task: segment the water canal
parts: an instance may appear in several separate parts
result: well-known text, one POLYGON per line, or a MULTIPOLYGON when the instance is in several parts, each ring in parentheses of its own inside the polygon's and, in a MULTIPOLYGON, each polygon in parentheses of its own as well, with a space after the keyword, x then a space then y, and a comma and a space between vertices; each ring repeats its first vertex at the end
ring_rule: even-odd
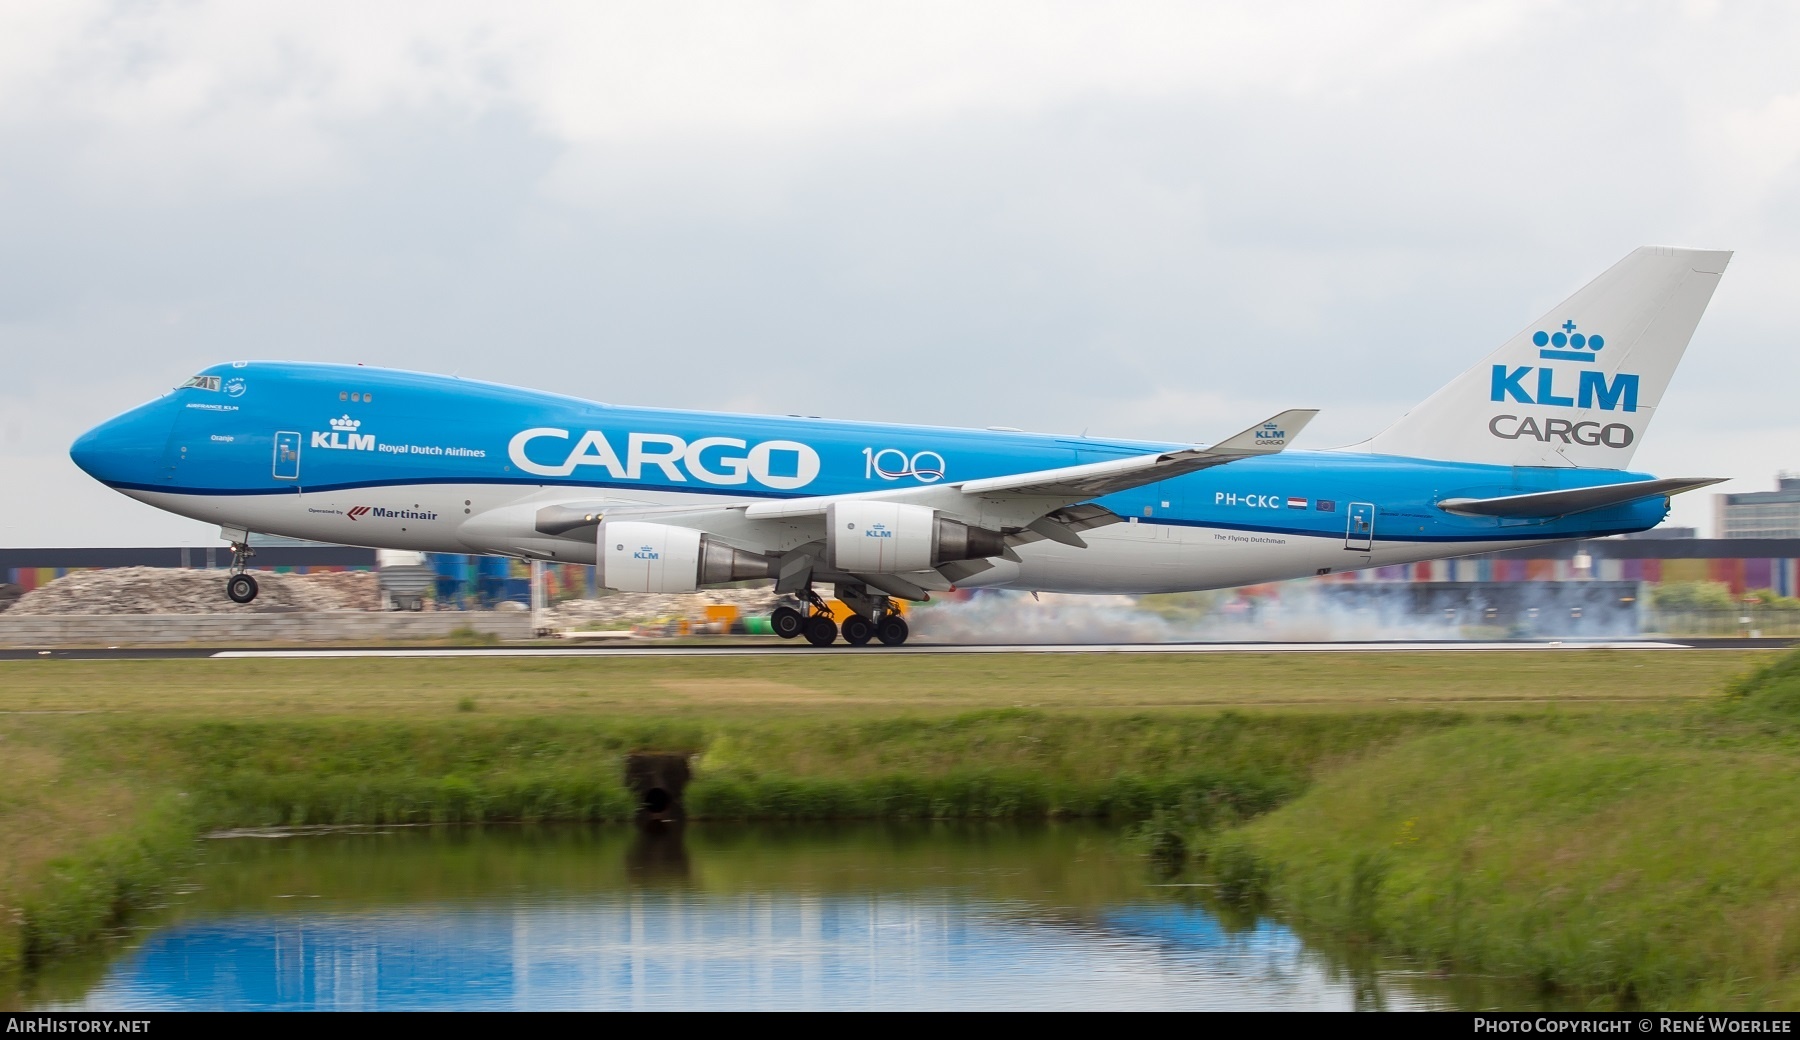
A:
POLYGON ((1201 887, 1159 874, 1113 830, 1089 823, 1051 824, 690 825, 677 831, 647 832, 631 827, 419 828, 212 839, 176 898, 154 912, 106 958, 49 972, 21 996, 25 1005, 65 1009, 404 1009, 909 1008, 1040 1009, 1440 1008, 1467 1005, 1472 997, 1432 981, 1373 969, 1353 970, 1272 920, 1233 920, 1207 909, 1201 887))

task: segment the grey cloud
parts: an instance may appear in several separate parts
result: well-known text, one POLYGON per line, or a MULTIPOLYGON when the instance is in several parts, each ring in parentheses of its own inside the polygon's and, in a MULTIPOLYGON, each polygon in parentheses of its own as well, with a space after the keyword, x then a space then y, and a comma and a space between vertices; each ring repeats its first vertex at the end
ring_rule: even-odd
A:
MULTIPOLYGON (((1653 240, 1741 249, 1639 462, 1708 463, 1673 449, 1711 439, 1722 422, 1768 441, 1754 465, 1800 451, 1786 427, 1785 387, 1800 383, 1795 300, 1780 272, 1800 270, 1794 164, 1759 181, 1753 202, 1722 197, 1704 112, 1756 108, 1800 82, 1696 85, 1687 78, 1786 53, 1789 28, 1745 51, 1741 29, 1702 31, 1685 66, 1668 60, 1678 20, 1585 18, 1553 8, 1535 33, 1477 42, 1401 75, 1374 75, 1336 91, 1096 89, 1030 107, 951 110, 801 131, 674 132, 637 138, 566 138, 523 102, 418 102, 331 113, 295 123, 308 135, 285 154, 278 134, 245 135, 241 148, 270 150, 260 163, 221 160, 233 137, 172 134, 167 147, 195 149, 134 181, 134 165, 155 166, 155 140, 53 113, 0 126, 0 351, 8 362, 0 409, 47 418, 6 449, 54 493, 101 501, 53 442, 220 359, 285 356, 447 371, 627 403, 1207 439, 1291 404, 1326 408, 1308 442, 1341 443, 1370 434, 1633 247, 1653 240), (289 160, 293 176, 255 178, 289 160)), ((101 512, 49 520, 6 528, 9 542, 132 540, 101 512)))

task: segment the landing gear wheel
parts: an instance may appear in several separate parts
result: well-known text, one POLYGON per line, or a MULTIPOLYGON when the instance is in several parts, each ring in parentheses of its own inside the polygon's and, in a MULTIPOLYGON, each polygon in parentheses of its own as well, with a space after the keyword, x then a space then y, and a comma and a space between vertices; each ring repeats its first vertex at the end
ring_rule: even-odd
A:
POLYGON ((259 589, 256 580, 248 574, 236 574, 229 579, 227 585, 227 595, 233 601, 240 604, 247 604, 251 602, 257 597, 259 589))
POLYGON ((834 643, 838 634, 838 627, 831 617, 823 615, 816 615, 806 620, 804 635, 808 642, 817 647, 827 647, 834 643))
POLYGON ((897 615, 890 615, 882 620, 876 627, 876 636, 883 645, 892 647, 903 645, 909 636, 909 627, 904 619, 897 615))
POLYGON ((802 634, 806 626, 806 618, 799 611, 787 606, 780 606, 773 611, 770 618, 771 628, 774 634, 784 639, 792 639, 802 634))
POLYGON ((842 623, 841 630, 841 636, 846 643, 855 646, 863 646, 870 642, 875 635, 876 626, 866 618, 853 614, 842 623))

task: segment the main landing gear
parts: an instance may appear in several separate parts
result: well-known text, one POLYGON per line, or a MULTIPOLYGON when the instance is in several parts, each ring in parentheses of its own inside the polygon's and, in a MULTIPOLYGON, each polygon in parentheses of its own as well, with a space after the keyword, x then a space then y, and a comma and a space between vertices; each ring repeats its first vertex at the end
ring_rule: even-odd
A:
POLYGON ((229 600, 241 604, 248 604, 257 597, 259 590, 258 584, 254 577, 245 572, 247 559, 255 554, 245 543, 233 542, 231 546, 232 561, 226 589, 229 600))
POLYGON ((902 645, 909 637, 909 625, 898 613, 890 613, 875 625, 876 638, 884 645, 894 647, 902 645))
POLYGON ((808 643, 818 647, 832 646, 841 634, 844 642, 852 646, 865 646, 874 640, 891 647, 903 645, 909 636, 909 627, 885 595, 871 595, 859 585, 855 591, 839 585, 838 596, 855 611, 839 625, 824 600, 809 588, 799 594, 809 608, 807 613, 786 605, 775 608, 770 617, 772 632, 784 639, 805 638, 808 643))
POLYGON ((774 634, 785 639, 792 639, 803 636, 811 644, 817 646, 829 646, 835 641, 838 634, 838 627, 824 602, 809 590, 801 594, 809 606, 811 612, 804 614, 800 611, 786 605, 775 608, 771 616, 771 627, 774 634))
POLYGON ((853 614, 846 618, 840 627, 840 633, 844 641, 853 646, 863 646, 868 644, 875 636, 875 623, 857 614, 853 614))
POLYGON ((806 625, 806 616, 792 607, 779 606, 773 612, 770 619, 772 632, 783 639, 793 639, 802 633, 806 625))

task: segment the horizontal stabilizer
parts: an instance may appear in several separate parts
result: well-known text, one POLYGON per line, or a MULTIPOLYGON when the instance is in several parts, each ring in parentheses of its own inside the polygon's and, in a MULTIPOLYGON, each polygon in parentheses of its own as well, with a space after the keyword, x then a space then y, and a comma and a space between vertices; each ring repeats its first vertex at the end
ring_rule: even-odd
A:
POLYGON ((1483 499, 1453 498, 1437 502, 1438 507, 1448 512, 1469 516, 1524 518, 1556 517, 1600 509, 1655 496, 1664 497, 1722 482, 1725 478, 1667 478, 1661 479, 1483 499))

